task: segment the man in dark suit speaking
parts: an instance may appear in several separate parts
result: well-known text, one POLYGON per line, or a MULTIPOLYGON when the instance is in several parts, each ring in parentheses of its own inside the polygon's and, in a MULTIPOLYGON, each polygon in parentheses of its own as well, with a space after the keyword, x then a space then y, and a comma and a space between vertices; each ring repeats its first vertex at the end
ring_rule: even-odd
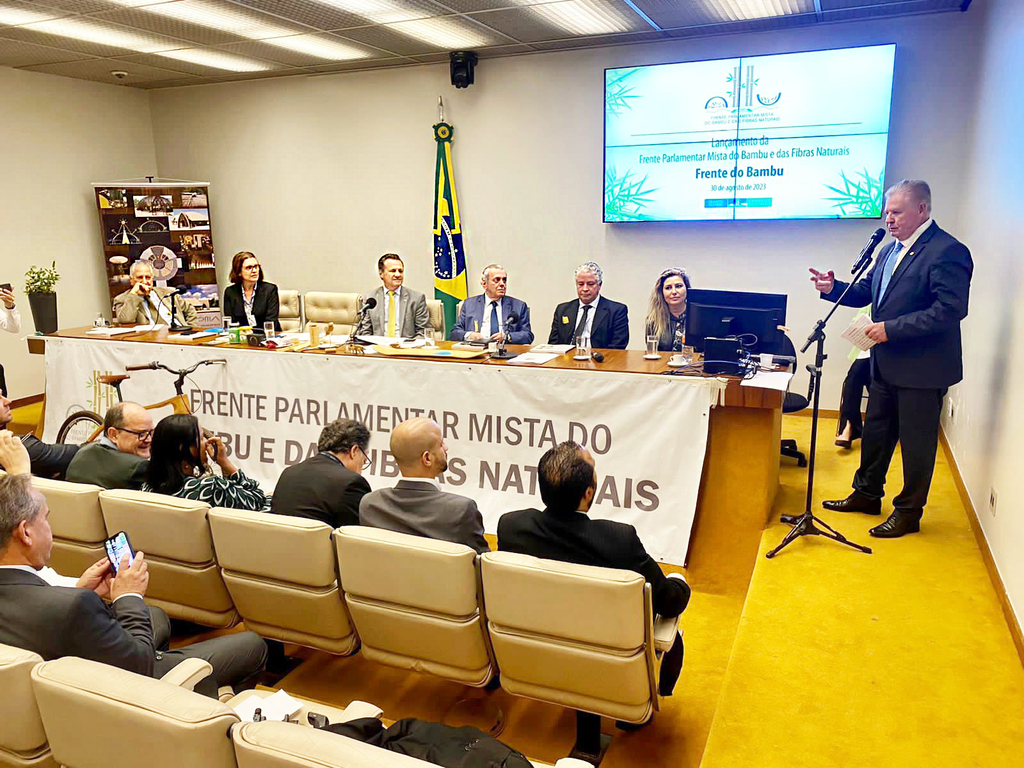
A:
POLYGON ((613 301, 600 295, 603 282, 603 274, 599 265, 594 262, 586 262, 576 267, 575 280, 578 299, 560 304, 555 308, 548 344, 576 344, 581 337, 592 348, 625 349, 629 342, 628 310, 625 304, 613 301))
POLYGON ((194 690, 216 698, 219 686, 255 682, 255 676, 264 668, 268 651, 263 640, 252 632, 235 633, 173 651, 159 651, 148 608, 143 600, 150 580, 144 554, 139 552, 130 566, 126 556, 114 577, 105 558, 87 569, 75 587, 52 586, 38 574, 48 563, 52 546, 48 506, 43 495, 32 487, 28 455, 22 443, 8 433, 0 433, 0 460, 10 473, 0 479, 0 642, 32 651, 48 660, 65 656, 76 656, 116 666, 143 675, 160 677, 190 656, 204 659, 213 666, 213 674, 197 684, 194 690))
MULTIPOLYGON (((680 574, 666 575, 646 551, 633 526, 609 520, 591 519, 587 514, 597 493, 597 478, 594 460, 589 452, 573 442, 565 442, 543 454, 538 466, 538 483, 545 510, 528 509, 502 514, 497 527, 498 549, 542 558, 593 566, 631 570, 642 575, 651 586, 654 612, 662 616, 674 617, 681 614, 689 601, 691 590, 680 574)), ((660 696, 670 696, 683 664, 683 643, 679 634, 663 660, 659 684, 660 696)))
MULTIPOLYGON (((873 323, 866 333, 877 344, 871 348, 872 377, 862 439, 861 463, 853 482, 853 493, 845 499, 822 502, 824 509, 880 515, 885 478, 897 441, 901 445, 905 486, 893 500, 894 510, 886 521, 870 530, 872 536, 891 539, 919 531, 933 473, 942 403, 948 387, 963 379, 960 322, 966 316, 973 263, 968 249, 931 220, 931 190, 925 181, 903 180, 888 189, 885 196, 885 225, 896 241, 883 248, 870 272, 850 289, 842 304, 857 307, 871 305, 873 323)), ((848 284, 835 279, 831 270, 824 274, 811 268, 811 278, 824 299, 836 302, 848 284)))

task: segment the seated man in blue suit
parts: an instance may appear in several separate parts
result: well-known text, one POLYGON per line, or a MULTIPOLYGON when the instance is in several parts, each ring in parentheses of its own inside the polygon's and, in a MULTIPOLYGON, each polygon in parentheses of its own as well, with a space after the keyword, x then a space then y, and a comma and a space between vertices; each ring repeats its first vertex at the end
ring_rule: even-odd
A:
POLYGON ((507 285, 507 271, 498 264, 491 264, 483 269, 481 282, 485 293, 470 297, 463 302, 457 321, 450 334, 451 341, 490 339, 496 341, 501 338, 507 326, 510 344, 532 344, 534 337, 530 325, 529 307, 525 302, 506 295, 507 285), (514 314, 517 318, 514 323, 509 323, 509 317, 514 314))

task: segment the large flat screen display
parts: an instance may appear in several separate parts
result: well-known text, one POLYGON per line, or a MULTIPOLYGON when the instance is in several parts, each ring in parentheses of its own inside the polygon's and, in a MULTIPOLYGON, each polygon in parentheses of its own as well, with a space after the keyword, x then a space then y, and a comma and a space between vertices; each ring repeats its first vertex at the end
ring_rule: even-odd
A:
POLYGON ((605 70, 604 213, 605 222, 828 218, 878 218, 881 212, 895 53, 895 45, 874 46, 605 70))

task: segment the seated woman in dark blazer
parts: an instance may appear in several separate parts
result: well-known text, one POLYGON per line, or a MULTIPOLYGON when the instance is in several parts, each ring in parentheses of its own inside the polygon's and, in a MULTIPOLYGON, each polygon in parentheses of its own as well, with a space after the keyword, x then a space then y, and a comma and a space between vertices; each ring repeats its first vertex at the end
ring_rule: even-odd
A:
POLYGON ((280 331, 281 327, 278 321, 279 308, 278 286, 265 281, 260 263, 253 253, 244 251, 238 253, 233 257, 229 279, 231 283, 225 290, 222 311, 224 316, 241 325, 262 329, 265 321, 275 322, 275 330, 280 331))
POLYGON ((685 340, 685 323, 687 300, 687 293, 690 287, 690 282, 684 271, 679 268, 670 268, 662 272, 655 284, 649 299, 648 313, 646 319, 646 335, 659 337, 658 351, 680 352, 685 340))

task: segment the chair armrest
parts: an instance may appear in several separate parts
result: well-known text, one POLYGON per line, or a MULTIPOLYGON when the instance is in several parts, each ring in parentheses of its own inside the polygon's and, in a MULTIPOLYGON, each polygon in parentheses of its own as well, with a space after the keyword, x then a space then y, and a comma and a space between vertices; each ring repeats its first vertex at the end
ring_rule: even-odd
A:
POLYGON ((347 722, 358 719, 367 718, 380 719, 384 711, 375 705, 359 700, 354 700, 343 709, 343 716, 338 722, 347 722))
POLYGON ((678 616, 670 617, 655 616, 654 625, 654 643, 656 652, 666 652, 673 646, 678 628, 678 616))
POLYGON ((198 658, 187 658, 164 675, 161 680, 182 688, 193 690, 195 685, 213 673, 213 667, 208 661, 198 658))

